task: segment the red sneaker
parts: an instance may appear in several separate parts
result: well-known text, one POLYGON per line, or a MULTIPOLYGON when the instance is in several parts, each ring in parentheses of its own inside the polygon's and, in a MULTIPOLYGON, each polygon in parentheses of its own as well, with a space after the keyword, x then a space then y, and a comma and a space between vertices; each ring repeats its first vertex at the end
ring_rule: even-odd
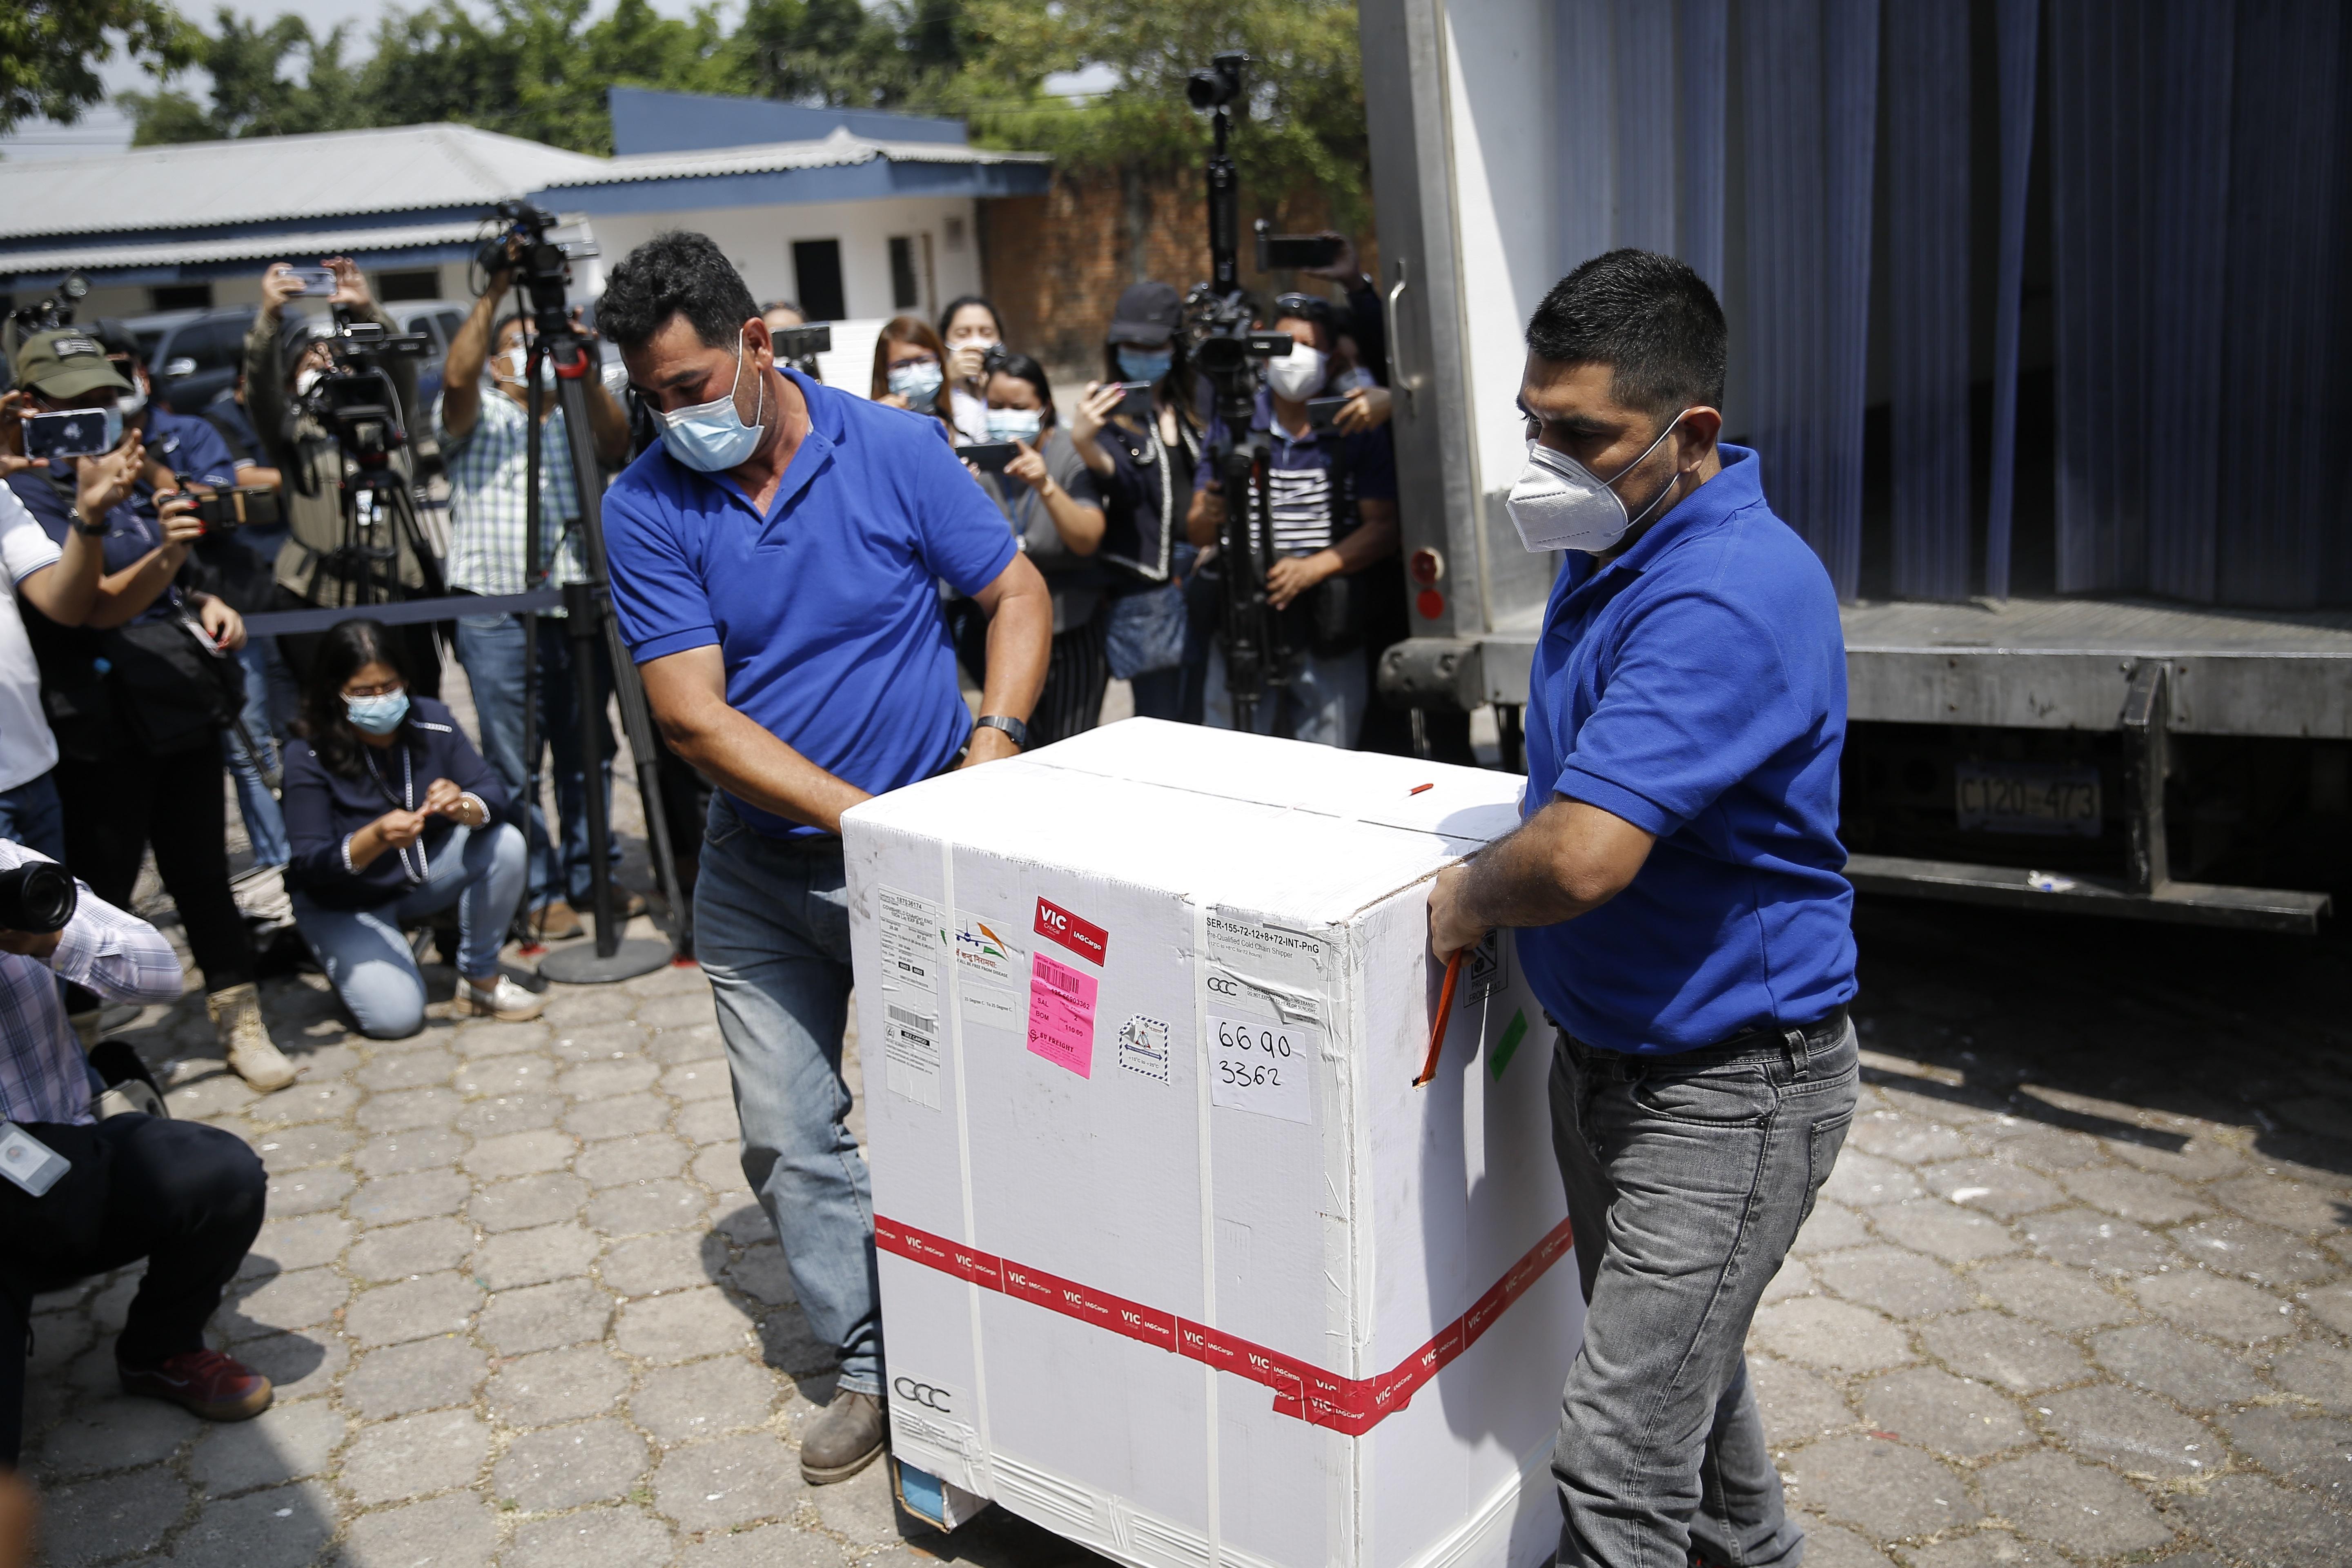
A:
POLYGON ((275 1389, 268 1378, 219 1351, 210 1349, 172 1355, 150 1369, 117 1364, 121 1386, 126 1394, 154 1398, 179 1405, 204 1418, 222 1422, 242 1421, 258 1415, 271 1405, 275 1389))

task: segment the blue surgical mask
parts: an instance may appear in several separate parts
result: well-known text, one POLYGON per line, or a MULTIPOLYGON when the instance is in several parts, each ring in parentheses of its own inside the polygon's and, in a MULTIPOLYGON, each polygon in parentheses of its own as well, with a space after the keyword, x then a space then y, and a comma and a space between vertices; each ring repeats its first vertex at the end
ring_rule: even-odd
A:
POLYGON ((928 406, 936 396, 944 378, 940 364, 932 361, 908 361, 891 367, 887 374, 887 384, 890 392, 905 398, 917 406, 928 406))
MULTIPOLYGON (((740 465, 751 456, 764 432, 764 424, 745 422, 733 402, 744 364, 743 336, 739 332, 736 377, 728 395, 672 413, 656 412, 665 448, 676 461, 701 472, 722 472, 740 465)), ((758 408, 755 413, 764 411, 765 379, 762 375, 758 408)))
POLYGON ((1118 351, 1118 361, 1123 378, 1131 381, 1159 382, 1169 374, 1173 365, 1173 352, 1170 349, 1149 351, 1122 346, 1118 351))
POLYGON ((373 735, 386 735, 397 729, 410 712, 410 699, 404 689, 388 693, 365 697, 343 697, 347 716, 354 727, 373 735))
POLYGON ((1042 426, 1042 412, 1037 410, 1002 408, 990 408, 986 416, 987 432, 992 441, 999 443, 1019 441, 1034 443, 1042 426))

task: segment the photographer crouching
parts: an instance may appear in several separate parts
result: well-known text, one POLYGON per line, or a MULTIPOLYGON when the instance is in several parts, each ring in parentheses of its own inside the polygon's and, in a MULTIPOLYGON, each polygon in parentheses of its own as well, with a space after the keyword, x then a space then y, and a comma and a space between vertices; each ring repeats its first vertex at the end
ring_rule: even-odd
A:
MULTIPOLYGON (((360 268, 347 258, 329 258, 320 266, 332 280, 325 300, 330 317, 306 317, 288 310, 293 300, 311 296, 323 281, 283 263, 273 264, 263 276, 261 306, 244 349, 247 406, 273 468, 281 474, 289 537, 276 558, 275 577, 285 608, 353 606, 391 598, 423 597, 438 586, 438 568, 394 508, 381 506, 385 495, 345 494, 362 476, 361 454, 349 452, 308 395, 337 372, 340 322, 358 323, 395 337, 397 327, 377 304, 360 268)), ((420 624, 395 628, 415 691, 438 697, 441 663, 431 626, 420 624)), ((380 372, 389 381, 399 430, 408 430, 418 410, 415 361, 403 354, 384 354, 380 372)), ((415 476, 413 456, 404 440, 380 456, 389 486, 410 487, 415 476)), ((320 633, 280 636, 280 647, 298 678, 304 678, 320 633)))
POLYGON ((94 1119, 85 1060, 59 1002, 59 978, 122 1003, 171 1002, 182 994, 182 971, 170 945, 152 927, 96 896, 40 854, 0 839, 0 1233, 8 1242, 0 1251, 0 1469, 18 1459, 31 1298, 145 1258, 149 1263, 115 1346, 118 1374, 125 1393, 173 1402, 211 1421, 243 1420, 267 1408, 274 1394, 268 1379, 204 1343, 203 1330, 257 1236, 265 1214, 266 1172, 242 1139, 210 1125, 131 1113, 94 1119))
POLYGON ((108 902, 128 906, 143 854, 152 847, 160 876, 177 907, 205 983, 207 1007, 223 1056, 245 1081, 264 1092, 284 1087, 298 1074, 270 1040, 260 1011, 252 938, 233 898, 227 867, 223 755, 218 736, 243 706, 242 671, 234 656, 246 637, 241 616, 187 573, 189 550, 205 527, 170 474, 151 461, 137 435, 121 436, 121 399, 132 390, 92 336, 70 328, 35 334, 19 345, 15 368, 33 408, 104 416, 115 441, 94 454, 60 457, 10 474, 8 487, 60 547, 74 534, 101 540, 104 568, 94 606, 79 626, 59 626, 28 604, 26 623, 41 672, 44 701, 61 754, 56 772, 68 859, 108 902))

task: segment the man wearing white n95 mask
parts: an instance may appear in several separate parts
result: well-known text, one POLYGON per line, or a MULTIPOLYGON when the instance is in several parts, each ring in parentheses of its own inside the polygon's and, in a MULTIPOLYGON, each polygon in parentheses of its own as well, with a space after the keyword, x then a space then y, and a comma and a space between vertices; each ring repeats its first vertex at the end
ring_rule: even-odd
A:
MULTIPOLYGON (((1265 361, 1267 384, 1258 395, 1251 425, 1270 436, 1268 479, 1272 534, 1266 597, 1284 618, 1285 640, 1297 656, 1290 668, 1273 670, 1266 699, 1256 706, 1257 731, 1346 749, 1354 748, 1369 696, 1369 673, 1363 653, 1363 588, 1347 579, 1392 554, 1397 547, 1396 483, 1391 431, 1384 425, 1368 430, 1317 429, 1307 401, 1370 386, 1372 377, 1354 363, 1354 342, 1342 334, 1342 317, 1329 301, 1308 294, 1284 294, 1276 300, 1273 329, 1293 338, 1292 352, 1265 361)), ((1190 541, 1204 549, 1217 542, 1227 500, 1206 457, 1198 469, 1187 523, 1190 541)), ((1222 650, 1213 645, 1205 684, 1205 721, 1213 727, 1234 727, 1222 650)), ((1214 443, 1221 427, 1213 420, 1205 443, 1214 443)))
POLYGON ((1529 550, 1567 549, 1530 672, 1523 825, 1435 882, 1429 902, 1433 950, 1445 957, 1511 926, 1528 980, 1559 1029, 1551 1079, 1554 1132, 1589 1311, 1552 1461, 1565 1520, 1559 1562, 1584 1568, 1794 1564, 1804 1536, 1788 1519, 1742 1353, 1748 1322, 1836 1157, 1857 1101, 1853 948, 1837 824, 1837 782, 1846 710, 1841 623, 1827 572, 1766 501, 1758 453, 1718 444, 1725 360, 1724 319, 1708 287, 1679 260, 1625 249, 1590 260, 1552 289, 1530 321, 1521 395, 1531 447, 1508 509, 1529 550))
POLYGON ((863 799, 947 771, 1016 753, 1046 673, 1053 610, 1045 583, 928 417, 824 386, 776 363, 770 333, 739 273, 707 236, 670 231, 642 245, 613 271, 600 303, 599 327, 621 348, 633 384, 654 411, 663 438, 618 478, 604 503, 615 610, 665 739, 715 784, 694 894, 698 943, 734 1081, 744 1176, 773 1225, 808 1323, 841 1363, 835 1397, 801 1436, 801 1472, 813 1485, 845 1480, 882 1452, 885 1388, 868 1176, 845 1118, 852 1102, 840 1063, 851 973, 841 816, 863 799), (944 579, 988 616, 986 678, 978 721, 964 707, 936 583, 944 579))

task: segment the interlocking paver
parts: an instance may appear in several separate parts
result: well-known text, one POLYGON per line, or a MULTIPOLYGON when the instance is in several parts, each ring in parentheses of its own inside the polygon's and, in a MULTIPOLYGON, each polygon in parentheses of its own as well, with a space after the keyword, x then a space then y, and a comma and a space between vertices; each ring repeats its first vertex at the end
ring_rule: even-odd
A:
POLYGON ((564 1169, 578 1149, 572 1138, 551 1127, 482 1138, 462 1159, 459 1164, 472 1178, 487 1181, 564 1169))
POLYGON ((2032 1248, 2058 1263, 2105 1275, 2135 1275, 2153 1272, 2181 1261, 2162 1235, 2131 1222, 2085 1207, 2074 1207, 2029 1215, 2018 1222, 2018 1229, 2032 1248))
POLYGON ((268 1260, 280 1271, 297 1270, 332 1262, 350 1243, 352 1228, 349 1221, 335 1215, 315 1215, 266 1222, 240 1273, 251 1269, 257 1260, 268 1260))
POLYGON ((527 1428, 602 1415, 614 1408, 630 1385, 630 1367, 600 1345, 580 1345, 519 1356, 502 1363, 484 1389, 485 1402, 502 1426, 527 1428))
POLYGON ((2103 1286, 2095 1277, 2036 1260, 2003 1260, 1995 1261, 1972 1271, 1968 1279, 1979 1293, 2017 1314, 2063 1331, 2077 1331, 2124 1322, 2133 1315, 2132 1304, 2103 1286))
POLYGON ((472 1059, 454 1077, 455 1088, 469 1099, 479 1097, 500 1097, 543 1089, 552 1083, 558 1071, 554 1059, 543 1054, 520 1052, 472 1059))
POLYGON ((2275 1180, 2257 1173, 2215 1183, 2210 1190, 2221 1205, 2251 1219, 2306 1237, 2323 1237, 2352 1226, 2352 1204, 2343 1192, 2305 1183, 2275 1180))
POLYGON ((2008 1226, 1987 1216, 1970 1213, 1946 1202, 1921 1198, 1872 1210, 1872 1225, 1885 1239, 1953 1264, 1965 1264, 2018 1251, 2021 1245, 2008 1226))
POLYGON ((377 1421, 418 1411, 469 1404, 488 1370, 488 1356, 467 1340, 450 1334, 375 1349, 363 1355, 341 1382, 342 1400, 364 1420, 377 1421))
POLYGON ((352 1437, 337 1479, 340 1485, 362 1505, 399 1501, 473 1484, 489 1448, 489 1429, 468 1410, 445 1410, 408 1415, 362 1427, 352 1437))
POLYGON ((2212 1205, 2182 1183, 2167 1176, 2114 1164, 2066 1172, 2058 1176, 2059 1183, 2073 1198, 2095 1209, 2145 1225, 2167 1226, 2209 1212, 2212 1205))
POLYGON ((667 1069, 659 1079, 662 1091, 681 1100, 707 1100, 729 1094, 731 1087, 729 1071, 724 1063, 706 1059, 679 1064, 667 1069))
POLYGON ((386 1228, 371 1229, 352 1247, 343 1264, 356 1279, 372 1282, 387 1282, 458 1268, 472 1251, 476 1241, 470 1226, 452 1218, 436 1217, 386 1228))
POLYGON ((581 1102, 564 1112, 559 1125, 583 1141, 603 1141, 656 1131, 667 1126, 673 1111, 669 1100, 657 1094, 647 1092, 581 1102))
POLYGON ((188 1471, 211 1497, 223 1497, 317 1475, 328 1468, 334 1452, 344 1440, 348 1425, 343 1415, 324 1400, 309 1400, 274 1406, 249 1421, 209 1427, 199 1434, 189 1453, 188 1471))
POLYGON ((1958 1275, 1934 1259, 1900 1247, 1883 1245, 1822 1257, 1811 1261, 1811 1271, 1830 1291, 1897 1318, 1916 1318, 1956 1312, 1975 1306, 1975 1296, 1958 1275))
POLYGON ((2275 1357, 2269 1365, 2269 1375, 2280 1387, 2336 1413, 2352 1413, 2352 1355, 2332 1345, 2305 1343, 2275 1357))
POLYGON ((614 1342, 625 1352, 652 1362, 677 1362, 742 1348, 750 1325, 744 1314, 719 1289, 704 1288, 633 1300, 623 1306, 614 1331, 614 1342))
MULTIPOLYGON (((840 1568, 848 1561, 840 1546, 828 1538, 785 1524, 772 1524, 737 1533, 713 1533, 690 1547, 679 1558, 679 1568, 840 1568)), ((1036 1559, 1029 1559, 1042 1568, 1045 1566, 1036 1559)))
POLYGON ((2035 1409, 2070 1450, 2103 1460, 2126 1472, 2168 1478, 2197 1476, 2221 1468, 2221 1444, 2211 1430, 2150 1394, 2105 1383, 2038 1396, 2035 1409))
POLYGON ((198 1517, 180 1533, 169 1560, 174 1568, 307 1568, 320 1558, 336 1523, 333 1494, 320 1482, 288 1485, 205 1503, 198 1517))
POLYGON ((419 1564, 451 1565, 489 1563, 498 1535, 497 1517, 490 1504, 477 1495, 462 1493, 369 1513, 352 1521, 342 1552, 340 1568, 418 1568, 419 1564))
POLYGON ((465 1176, 457 1171, 445 1166, 380 1177, 361 1184, 348 1208, 352 1217, 366 1226, 395 1225, 430 1216, 448 1215, 464 1203, 472 1188, 465 1176))
POLYGON ((1903 1333, 1874 1312, 1857 1305, 1818 1298, 1798 1298, 1761 1310, 1756 1319, 1755 1334, 1767 1347, 1791 1359, 1819 1368, 1852 1373, 1882 1370, 1915 1360, 1903 1333))
MULTIPOLYGON (((2252 1409, 2223 1419, 2221 1423, 2235 1448, 2282 1479, 2314 1490, 2338 1508, 2352 1509, 2352 1423, 2336 1417, 2273 1406, 2252 1409)), ((2347 1536, 2352 1536, 2352 1522, 2347 1522, 2347 1536)))
POLYGON ((1857 1151, 1843 1152, 1822 1190, 1822 1197, 1861 1209, 1917 1196, 1921 1189, 1913 1172, 1891 1161, 1857 1151))
POLYGON ((691 1151, 684 1142, 669 1134, 656 1132, 592 1143, 582 1151, 572 1168, 594 1188, 602 1188, 646 1180, 677 1176, 685 1168, 691 1151))
POLYGON ((2147 1500, 2129 1483, 2099 1468, 2045 1450, 1991 1467, 1979 1479, 1986 1505, 2025 1534, 2088 1555, 2103 1557, 2123 1552, 2145 1552, 2168 1543, 2173 1536, 2147 1500))
POLYGON ((725 1247, 707 1232, 683 1230, 635 1237, 615 1244, 600 1261, 597 1274, 606 1287, 628 1297, 646 1296, 711 1284, 714 1270, 725 1263, 725 1247))
POLYGON ((563 1098, 551 1092, 526 1091, 471 1100, 453 1120, 451 1125, 477 1139, 554 1126, 567 1105, 563 1098))
POLYGON ((628 1401, 633 1422, 667 1444, 677 1444, 760 1426, 766 1422, 776 1405, 778 1378, 765 1366, 738 1356, 719 1356, 688 1364, 649 1370, 628 1401))
POLYGON ((1914 1367, 1882 1375, 1861 1384, 1859 1400, 1864 1419, 1875 1428, 1948 1458, 1977 1459, 2036 1441, 2036 1436, 2012 1400, 1991 1387, 1932 1368, 1914 1367))
POLYGON ((1804 1506, 1885 1542, 1937 1533, 1970 1522, 1981 1515, 1962 1476, 1924 1453, 1895 1441, 1865 1435, 1827 1437, 1794 1453, 1787 1462, 1804 1506))
POLYGON ((788 1515, 809 1489, 799 1475, 798 1461, 780 1439, 766 1433, 721 1437, 671 1449, 663 1458, 653 1479, 656 1509, 688 1531, 727 1529, 788 1515))
POLYGON ((517 1178, 477 1190, 467 1209, 474 1222, 486 1231, 496 1232, 521 1229, 573 1218, 587 1197, 587 1185, 571 1173, 558 1172, 517 1178))
MULTIPOLYGON (((787 1262, 780 1247, 772 1244, 763 1244, 746 1248, 743 1255, 729 1265, 725 1272, 728 1285, 757 1301, 771 1305, 782 1305, 797 1300, 787 1262)), ((1803 1262, 1793 1259, 1784 1272, 1804 1269, 1803 1262)))
POLYGON ((2187 1268, 2133 1281, 2130 1288, 2143 1305, 2190 1331, 2237 1343, 2252 1343, 2284 1336, 2294 1329, 2291 1304, 2249 1283, 2187 1268))
MULTIPOLYGON (((358 1141, 351 1130, 327 1124, 310 1124, 267 1135, 254 1145, 272 1174, 332 1163, 344 1157, 358 1141)), ((274 1204, 270 1213, 280 1212, 274 1204)))
POLYGON ((612 1314, 612 1298, 585 1279, 569 1279, 499 1292, 490 1298, 482 1313, 478 1333, 484 1342, 504 1356, 603 1339, 612 1314))
POLYGON ((704 1099, 685 1107, 677 1112, 674 1124, 679 1135, 698 1145, 722 1143, 734 1146, 740 1136, 739 1120, 730 1099, 704 1099))
POLYGON ((360 1126, 373 1131, 392 1131, 451 1125, 465 1103, 452 1089, 436 1087, 372 1094, 357 1112, 360 1126))
POLYGON ((341 1308, 352 1293, 349 1280, 331 1268, 317 1268, 284 1272, 255 1281, 240 1282, 237 1292, 215 1319, 215 1324, 231 1341, 250 1338, 275 1331, 303 1328, 324 1321, 341 1308))
POLYGON ((2346 1528, 2344 1518, 2315 1504, 2308 1494, 2249 1471, 2218 1477, 2204 1491, 2186 1494, 2169 1501, 2168 1510, 2231 1559, 2278 1568, 2340 1560, 2346 1528))
POLYGON ((506 1231, 486 1237, 473 1255, 473 1271, 479 1281, 491 1289, 501 1290, 585 1275, 603 1244, 599 1237, 583 1225, 569 1219, 528 1229, 506 1231))
POLYGON ((618 1422, 606 1419, 531 1432, 517 1439, 495 1465, 491 1483, 495 1496, 529 1512, 554 1511, 624 1498, 645 1474, 649 1461, 646 1441, 618 1422))
POLYGON ((446 1085, 458 1065, 454 1054, 437 1044, 419 1049, 403 1051, 377 1050, 375 1059, 352 1075, 353 1081, 369 1090, 384 1091, 446 1085))
POLYGON ((362 1291, 345 1312, 344 1330, 357 1345, 384 1345, 468 1330, 481 1308, 485 1293, 469 1275, 453 1271, 397 1281, 362 1291))
POLYGON ((520 1525, 499 1560, 500 1568, 663 1568, 672 1561, 677 1548, 669 1526, 635 1507, 593 1509, 552 1519, 530 1521, 520 1525))
POLYGON ((2221 1215, 2178 1227, 2171 1233, 2176 1246, 2193 1260, 2214 1272, 2235 1275, 2270 1285, 2296 1284, 2329 1278, 2339 1271, 2341 1264, 2317 1243, 2233 1215, 2221 1215))
POLYGON ((171 1458, 200 1430, 198 1419, 175 1406, 115 1394, 80 1404, 68 1421, 50 1433, 36 1451, 36 1469, 47 1476, 68 1479, 127 1469, 171 1458))
POLYGON ((645 1057, 651 1037, 649 1030, 633 1019, 607 1017, 605 1021, 571 1026, 558 1030, 552 1042, 553 1055, 563 1062, 572 1064, 645 1057))
POLYGON ((2259 1397, 2268 1392, 2262 1379, 2242 1360, 2158 1324, 2143 1324, 2108 1331, 2091 1338, 2092 1352, 2102 1367, 2126 1381, 2154 1391, 2191 1410, 2207 1410, 2259 1397))
POLYGON ((596 1193, 585 1205, 584 1217, 591 1227, 608 1236, 629 1236, 672 1229, 699 1221, 710 1201, 701 1188, 677 1178, 634 1182, 596 1193))
POLYGON ((47 1490, 42 1499, 41 1539, 46 1557, 57 1568, 66 1568, 152 1551, 170 1526, 179 1521, 191 1506, 186 1484, 164 1466, 152 1467, 47 1490))
POLYGON ((2052 1180, 2011 1161, 1989 1158, 1955 1161, 1923 1171, 1922 1177, 1931 1192, 1953 1203, 2007 1219, 2065 1203, 2065 1194, 2052 1180))
POLYGON ((550 1025, 538 1021, 517 1023, 480 1021, 467 1024, 456 1031, 450 1045, 458 1055, 473 1058, 544 1048, 553 1036, 550 1025))
POLYGON ((374 1138, 360 1147, 353 1158, 354 1168, 364 1176, 390 1176, 453 1164, 471 1143, 467 1137, 448 1128, 415 1130, 374 1138))

